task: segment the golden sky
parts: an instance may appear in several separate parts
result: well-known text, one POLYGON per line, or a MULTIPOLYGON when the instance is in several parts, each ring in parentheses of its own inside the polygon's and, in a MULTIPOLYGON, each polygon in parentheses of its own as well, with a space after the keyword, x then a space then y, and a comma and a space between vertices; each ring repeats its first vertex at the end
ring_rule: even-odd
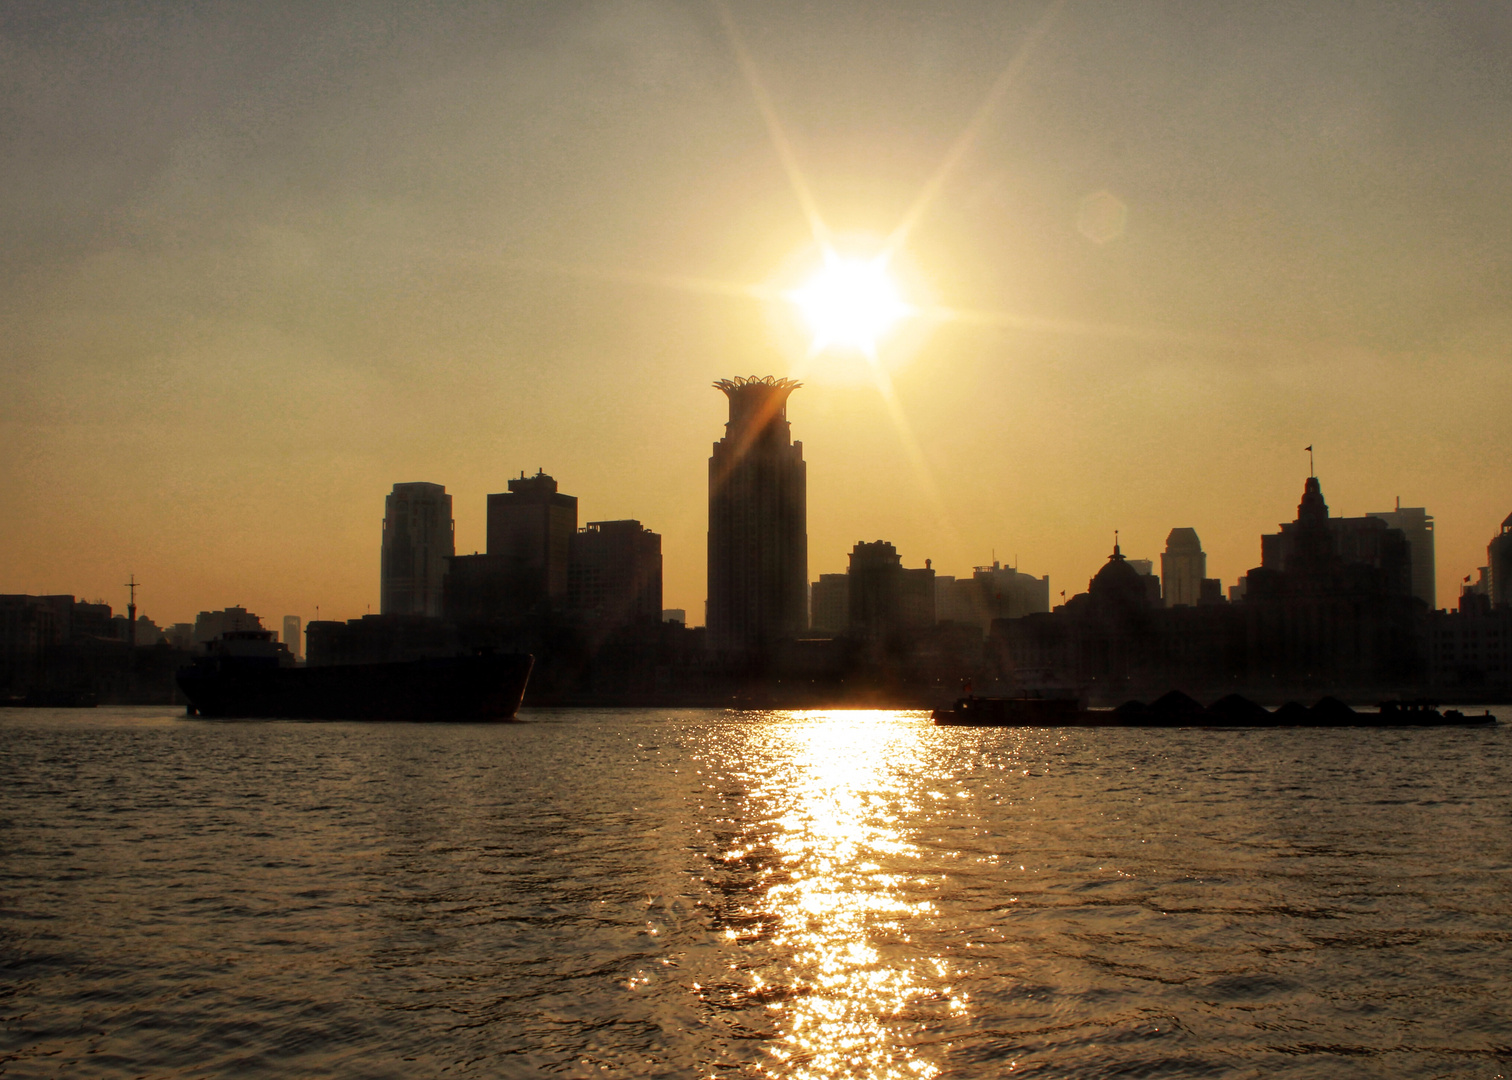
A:
POLYGON ((707 457, 726 416, 716 377, 799 374, 788 414, 809 464, 809 573, 841 571, 856 540, 891 539, 909 564, 962 575, 995 556, 1079 592, 1121 532, 1125 554, 1156 559, 1172 526, 1194 526, 1225 586, 1259 560, 1259 534, 1294 516, 1311 442, 1335 514, 1424 505, 1436 516, 1441 606, 1512 508, 1512 261, 1512 14, 1501 4, 731 3, 604 2, 509 5, 7 5, 0 47, 0 592, 70 592, 124 607, 126 574, 138 575, 142 611, 162 624, 238 602, 265 616, 353 617, 376 605, 383 498, 396 480, 441 482, 453 494, 459 551, 483 548, 485 494, 540 466, 580 499, 580 521, 635 517, 663 535, 667 603, 702 621, 707 457), (790 303, 741 293, 801 271, 816 242, 794 176, 836 238, 866 250, 919 210, 891 265, 908 303, 973 313, 958 321, 912 318, 879 349, 891 399, 855 355, 809 354, 790 303))

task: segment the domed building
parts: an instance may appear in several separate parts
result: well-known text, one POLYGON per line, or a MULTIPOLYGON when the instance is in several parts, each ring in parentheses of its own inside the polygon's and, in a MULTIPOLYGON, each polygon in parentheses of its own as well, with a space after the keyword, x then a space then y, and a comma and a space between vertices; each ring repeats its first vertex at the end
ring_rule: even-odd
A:
POLYGON ((1131 612, 1147 611, 1152 607, 1149 588, 1145 581, 1145 576, 1136 571, 1122 553, 1119 544, 1115 541, 1114 549, 1104 566, 1096 573, 1089 583, 1087 597, 1094 607, 1131 612))

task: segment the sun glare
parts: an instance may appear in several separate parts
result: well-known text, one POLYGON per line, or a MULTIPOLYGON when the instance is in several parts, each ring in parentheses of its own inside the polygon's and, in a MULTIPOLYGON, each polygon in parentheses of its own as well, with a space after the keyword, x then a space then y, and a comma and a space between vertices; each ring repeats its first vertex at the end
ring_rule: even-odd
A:
POLYGON ((812 352, 816 353, 832 347, 858 350, 874 357, 877 345, 887 332, 908 310, 888 276, 882 259, 862 260, 828 253, 824 264, 804 285, 788 294, 802 313, 813 335, 812 352))

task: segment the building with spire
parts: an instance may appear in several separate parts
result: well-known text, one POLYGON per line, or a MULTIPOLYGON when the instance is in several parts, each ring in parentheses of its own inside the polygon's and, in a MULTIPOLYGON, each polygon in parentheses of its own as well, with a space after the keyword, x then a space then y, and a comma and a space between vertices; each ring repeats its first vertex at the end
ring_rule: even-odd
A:
POLYGON ((447 561, 455 553, 452 502, 443 485, 424 482, 396 483, 386 500, 381 553, 380 607, 381 614, 440 616, 447 561))
POLYGON ((787 397, 801 384, 785 378, 751 376, 717 380, 714 386, 727 395, 730 413, 723 438, 714 444, 709 463, 708 592, 707 621, 710 647, 719 653, 750 658, 768 655, 778 641, 799 636, 807 626, 806 468, 800 442, 793 442, 786 414, 787 397))
POLYGON ((1004 682, 1022 688, 1070 687, 1107 704, 1139 694, 1156 695, 1177 687, 1213 698, 1236 689, 1268 697, 1396 691, 1417 684, 1425 671, 1417 634, 1424 607, 1412 593, 1409 546, 1405 535, 1378 518, 1332 518, 1316 477, 1307 478, 1296 520, 1261 538, 1262 565, 1248 571, 1237 603, 1218 603, 1216 588, 1201 587, 1195 603, 1168 606, 1150 596, 1142 577, 1117 547, 1084 592, 1051 613, 993 622, 990 644, 1004 682))

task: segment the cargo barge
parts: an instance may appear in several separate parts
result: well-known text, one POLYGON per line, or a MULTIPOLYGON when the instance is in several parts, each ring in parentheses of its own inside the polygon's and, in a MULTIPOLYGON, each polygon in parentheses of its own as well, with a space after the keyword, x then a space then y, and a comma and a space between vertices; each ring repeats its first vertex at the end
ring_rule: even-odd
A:
POLYGON ((1455 709, 1440 711, 1433 702, 1418 700, 1382 702, 1376 712, 1358 711, 1336 698, 1324 697, 1310 707, 1292 701, 1273 711, 1233 693, 1206 706, 1180 691, 1173 691, 1150 703, 1129 701, 1113 709, 1093 710, 1084 708, 1077 699, 1068 697, 1034 697, 998 698, 967 696, 957 700, 952 708, 934 710, 933 720, 938 725, 1013 727, 1348 727, 1485 726, 1498 722, 1489 711, 1481 715, 1467 715, 1455 709))

